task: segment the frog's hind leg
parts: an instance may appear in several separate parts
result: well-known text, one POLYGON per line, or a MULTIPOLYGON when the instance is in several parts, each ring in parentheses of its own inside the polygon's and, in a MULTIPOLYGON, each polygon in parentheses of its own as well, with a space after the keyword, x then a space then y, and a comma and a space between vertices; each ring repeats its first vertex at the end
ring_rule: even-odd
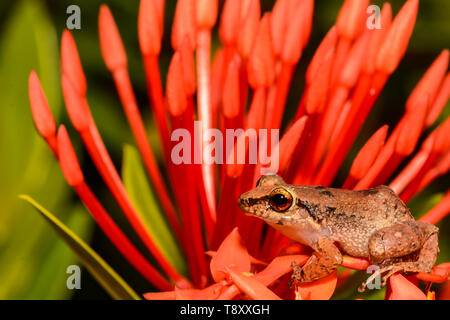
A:
POLYGON ((406 273, 411 272, 430 272, 435 264, 436 258, 439 251, 438 244, 438 228, 431 224, 412 221, 379 230, 371 238, 369 242, 369 256, 372 263, 379 263, 380 270, 378 270, 364 282, 358 290, 362 292, 369 283, 378 276, 382 276, 381 286, 385 285, 389 277, 395 273, 400 272, 406 273))

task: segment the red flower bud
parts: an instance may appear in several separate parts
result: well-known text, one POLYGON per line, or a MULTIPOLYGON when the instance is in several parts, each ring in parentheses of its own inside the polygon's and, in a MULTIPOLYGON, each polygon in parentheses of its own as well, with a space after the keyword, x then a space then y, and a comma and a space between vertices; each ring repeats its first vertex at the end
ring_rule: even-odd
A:
POLYGON ((38 76, 34 70, 30 73, 29 80, 29 97, 33 119, 37 129, 40 135, 45 138, 50 138, 55 136, 56 132, 56 127, 55 120, 51 111, 48 104, 46 97, 41 85, 38 76))
POLYGON ((218 11, 218 0, 196 0, 196 21, 198 29, 211 29, 215 24, 217 19, 218 11))
POLYGON ((337 21, 337 25, 338 31, 340 36, 350 41, 356 38, 362 31, 365 25, 366 14, 366 10, 369 5, 369 0, 346 0, 339 13, 337 21))
POLYGON ((196 48, 196 35, 195 4, 195 0, 178 0, 176 7, 174 20, 172 28, 172 33, 171 38, 172 46, 176 51, 180 47, 183 40, 186 35, 189 39, 191 48, 196 48))
POLYGON ((141 50, 144 55, 158 55, 161 49, 161 40, 163 32, 162 13, 164 6, 160 4, 164 1, 150 0, 141 0, 138 15, 138 37, 141 50))
POLYGON ((249 57, 248 66, 248 78, 250 84, 253 88, 262 87, 268 87, 273 83, 275 76, 275 64, 270 33, 270 14, 266 13, 262 19, 258 29, 258 32, 256 37, 254 46, 249 57))
POLYGON ((100 45, 103 58, 108 69, 112 72, 120 68, 125 68, 127 65, 127 59, 125 50, 116 24, 110 10, 105 4, 100 7, 99 20, 99 33, 100 45))
POLYGON ((376 69, 386 74, 391 74, 397 67, 405 52, 415 24, 418 10, 418 0, 408 0, 397 15, 394 20, 384 40, 377 57, 376 69))
POLYGON ((247 6, 243 5, 241 6, 240 23, 240 31, 238 37, 238 44, 237 48, 241 56, 245 58, 249 55, 252 49, 253 45, 258 29, 259 22, 260 18, 260 5, 259 0, 249 0, 246 2, 247 6))
POLYGON ((87 85, 86 80, 77 49, 75 42, 71 33, 67 30, 65 30, 62 35, 61 48, 61 66, 63 74, 70 78, 75 90, 82 96, 86 94, 87 89, 87 85))
POLYGON ((406 103, 406 107, 408 111, 410 110, 421 96, 425 95, 429 95, 430 103, 433 103, 437 94, 439 89, 448 67, 449 61, 449 50, 444 50, 435 60, 431 66, 428 69, 414 89, 410 95, 406 103))

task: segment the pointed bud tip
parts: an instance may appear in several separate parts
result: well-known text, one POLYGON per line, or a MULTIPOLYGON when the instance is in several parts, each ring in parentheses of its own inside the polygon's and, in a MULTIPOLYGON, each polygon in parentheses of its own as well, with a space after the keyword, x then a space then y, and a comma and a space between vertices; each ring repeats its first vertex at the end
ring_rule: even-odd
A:
POLYGON ((162 17, 159 9, 156 3, 152 0, 141 0, 138 15, 138 37, 141 50, 144 56, 147 55, 158 55, 161 49, 162 31, 162 17))
POLYGON ((195 2, 191 0, 179 0, 176 5, 174 21, 172 26, 171 43, 174 50, 178 50, 181 46, 183 41, 186 36, 189 38, 191 48, 195 49, 197 42, 197 31, 195 6, 195 2))
POLYGON ((55 120, 52 113, 50 109, 45 95, 38 77, 34 69, 29 76, 29 97, 32 114, 34 122, 38 131, 41 136, 48 139, 55 136, 56 132, 56 127, 55 120))
POLYGON ((240 22, 239 23, 240 27, 240 31, 238 35, 238 39, 237 46, 238 51, 242 57, 247 58, 251 51, 253 46, 258 29, 260 19, 261 11, 260 4, 259 0, 250 0, 246 2, 247 6, 241 6, 240 22))
POLYGON ((218 11, 218 0, 196 0, 196 21, 198 29, 212 29, 215 24, 217 19, 218 11))
POLYGON ((406 106, 407 110, 410 110, 420 97, 428 94, 430 97, 430 103, 433 104, 436 96, 447 71, 449 63, 449 50, 447 49, 442 51, 440 55, 435 59, 431 65, 427 70, 411 93, 407 101, 406 106))
POLYGON ((416 20, 418 11, 418 0, 408 0, 403 6, 392 23, 380 49, 377 58, 376 65, 376 69, 386 74, 391 74, 397 67, 404 55, 411 37, 416 20))
POLYGON ((339 13, 337 21, 337 26, 340 36, 345 38, 350 41, 354 39, 362 32, 364 25, 366 17, 366 10, 369 5, 369 0, 346 0, 343 5, 339 13))
POLYGON ((221 16, 220 24, 219 29, 219 35, 222 42, 226 45, 232 45, 236 43, 239 31, 239 21, 241 6, 241 0, 226 0, 224 4, 221 16))
POLYGON ((98 21, 99 23, 99 35, 101 51, 103 58, 108 69, 112 72, 120 68, 126 68, 127 64, 127 60, 125 51, 122 40, 112 14, 108 6, 103 3, 100 8, 98 21))
POLYGON ((62 35, 61 46, 61 66, 63 74, 66 74, 71 80, 75 87, 75 88, 80 95, 85 95, 87 90, 87 85, 85 76, 82 67, 76 44, 72 35, 69 30, 64 30, 62 35))

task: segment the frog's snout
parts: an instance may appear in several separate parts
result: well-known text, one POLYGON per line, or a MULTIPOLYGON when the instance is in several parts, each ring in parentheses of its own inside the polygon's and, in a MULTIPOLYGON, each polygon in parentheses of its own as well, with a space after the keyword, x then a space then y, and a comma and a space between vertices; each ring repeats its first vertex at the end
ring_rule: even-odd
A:
POLYGON ((250 198, 244 197, 241 195, 238 200, 238 205, 242 211, 247 212, 245 213, 250 213, 250 209, 253 204, 253 202, 250 198))
POLYGON ((238 200, 238 206, 239 206, 241 210, 245 211, 246 205, 247 207, 247 203, 246 199, 241 196, 240 196, 238 200))

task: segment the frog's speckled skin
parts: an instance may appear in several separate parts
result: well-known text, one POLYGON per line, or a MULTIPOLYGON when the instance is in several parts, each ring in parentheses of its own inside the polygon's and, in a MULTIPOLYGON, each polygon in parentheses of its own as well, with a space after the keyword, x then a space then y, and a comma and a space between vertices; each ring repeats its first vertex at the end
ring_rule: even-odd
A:
POLYGON ((239 199, 239 207, 248 214, 262 219, 286 236, 311 247, 322 255, 319 259, 313 258, 299 271, 294 272, 295 281, 306 282, 315 280, 332 272, 342 261, 341 251, 352 256, 369 258, 370 262, 381 267, 380 274, 387 273, 383 278, 383 285, 393 272, 427 272, 431 271, 439 251, 437 238, 438 228, 431 224, 415 221, 407 207, 389 187, 381 186, 367 190, 355 191, 314 186, 298 186, 288 185, 277 175, 268 175, 261 178, 256 188, 241 195, 239 199), (293 202, 290 208, 283 212, 278 212, 270 207, 269 196, 273 190, 280 187, 288 191, 293 197, 293 202))

